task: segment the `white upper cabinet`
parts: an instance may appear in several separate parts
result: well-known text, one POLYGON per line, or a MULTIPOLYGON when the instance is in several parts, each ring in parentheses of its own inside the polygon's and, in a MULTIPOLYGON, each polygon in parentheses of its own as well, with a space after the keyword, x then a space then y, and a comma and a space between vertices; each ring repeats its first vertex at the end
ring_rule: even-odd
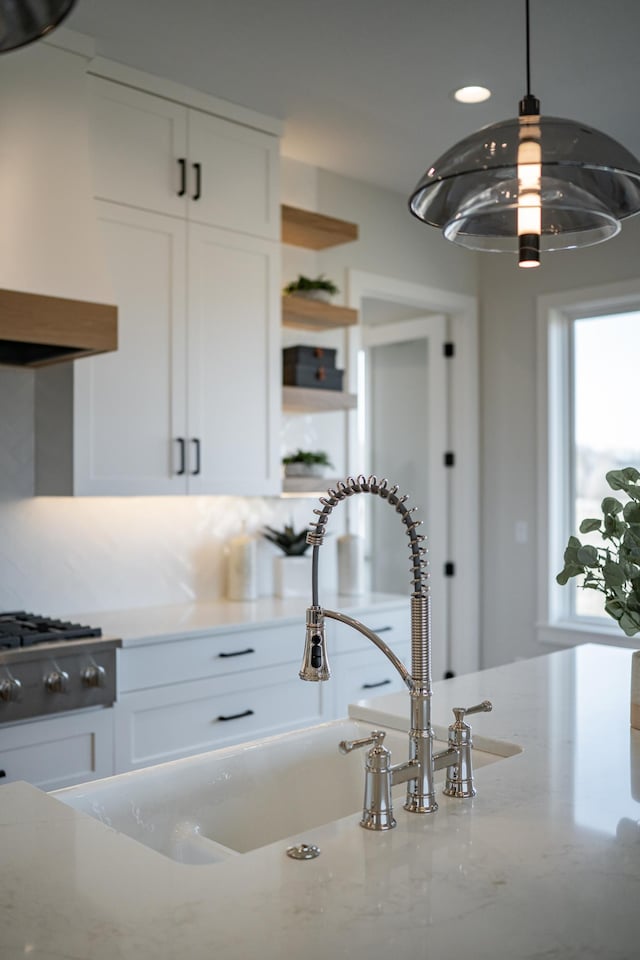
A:
POLYGON ((36 493, 43 495, 153 495, 174 494, 276 495, 281 487, 278 444, 280 376, 279 325, 280 254, 278 184, 278 137, 113 81, 90 77, 92 110, 91 129, 96 214, 119 313, 119 339, 117 352, 38 372, 36 390, 36 493))
POLYGON ((92 121, 91 126, 95 197, 188 219, 197 222, 278 240, 280 227, 279 184, 279 141, 275 136, 109 80, 91 76, 92 121))

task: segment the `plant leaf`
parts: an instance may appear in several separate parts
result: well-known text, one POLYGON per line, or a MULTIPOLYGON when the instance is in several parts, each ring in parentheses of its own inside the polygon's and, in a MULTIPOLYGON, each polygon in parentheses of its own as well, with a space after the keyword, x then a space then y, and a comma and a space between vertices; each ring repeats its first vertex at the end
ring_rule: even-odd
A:
POLYGON ((600 529, 601 521, 598 519, 592 518, 584 519, 581 523, 579 529, 581 533, 588 533, 600 529))
POLYGON ((577 550, 576 557, 577 563, 589 567, 599 567, 599 558, 597 549, 591 545, 586 545, 577 550))
POLYGON ((603 574, 607 587, 612 588, 623 585, 627 579, 624 568, 621 564, 614 561, 606 561, 603 566, 603 574))
POLYGON ((614 497, 607 497, 602 500, 601 508, 604 514, 608 514, 615 515, 620 513, 623 509, 622 503, 614 497))

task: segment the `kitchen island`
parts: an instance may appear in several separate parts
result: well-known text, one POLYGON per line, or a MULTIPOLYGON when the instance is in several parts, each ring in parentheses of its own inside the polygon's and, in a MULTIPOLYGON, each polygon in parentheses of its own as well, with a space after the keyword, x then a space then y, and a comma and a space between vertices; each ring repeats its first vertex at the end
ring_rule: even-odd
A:
MULTIPOLYGON (((463 801, 438 795, 440 808, 434 815, 411 815, 396 805, 397 828, 381 834, 358 827, 359 813, 217 864, 179 864, 26 784, 10 784, 0 789, 0 956, 5 960, 33 955, 41 960, 101 960, 177 958, 233 960, 291 958, 418 958, 492 960, 568 958, 626 960, 640 956, 640 731, 629 730, 630 650, 588 645, 434 684, 433 719, 440 737, 452 719, 451 708, 491 698, 494 712, 473 718, 475 744, 491 749, 502 741, 522 751, 477 770, 477 798, 463 801), (284 856, 290 842, 317 843, 322 853, 316 860, 296 861, 284 856)), ((398 693, 354 704, 349 712, 373 725, 406 728, 408 694, 398 693)), ((255 816, 260 818, 260 797, 255 795, 255 816)))

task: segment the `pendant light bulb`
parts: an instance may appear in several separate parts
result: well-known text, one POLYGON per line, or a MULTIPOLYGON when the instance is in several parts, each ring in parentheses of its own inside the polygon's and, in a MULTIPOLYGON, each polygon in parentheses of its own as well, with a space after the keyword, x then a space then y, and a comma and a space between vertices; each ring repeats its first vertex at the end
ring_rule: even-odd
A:
POLYGON ((516 220, 519 249, 519 267, 529 268, 538 266, 540 261, 540 238, 542 230, 542 200, 541 196, 542 154, 540 139, 539 114, 520 115, 519 142, 517 156, 517 178, 518 192, 516 220))

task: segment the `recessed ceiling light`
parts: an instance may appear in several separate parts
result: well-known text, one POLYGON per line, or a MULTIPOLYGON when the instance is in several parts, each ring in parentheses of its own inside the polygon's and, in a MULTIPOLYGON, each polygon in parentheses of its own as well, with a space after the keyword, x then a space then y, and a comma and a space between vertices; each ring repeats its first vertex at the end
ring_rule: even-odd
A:
POLYGON ((488 88, 476 85, 470 85, 455 90, 452 95, 455 100, 462 103, 480 103, 490 98, 491 92, 488 88))

